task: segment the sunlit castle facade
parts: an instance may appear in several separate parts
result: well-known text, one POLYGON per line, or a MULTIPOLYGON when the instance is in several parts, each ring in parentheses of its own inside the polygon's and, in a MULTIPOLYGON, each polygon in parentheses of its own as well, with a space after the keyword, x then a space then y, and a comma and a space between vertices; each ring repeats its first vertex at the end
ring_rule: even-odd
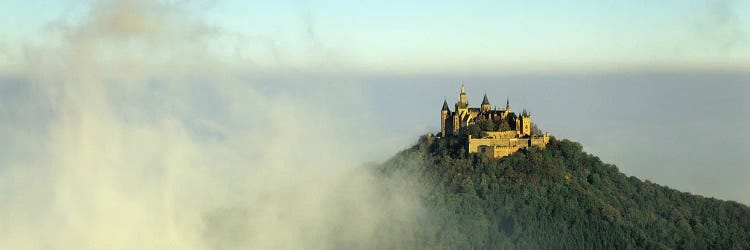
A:
POLYGON ((532 132, 531 116, 525 109, 517 116, 510 108, 509 100, 506 100, 505 109, 492 108, 486 94, 479 108, 469 107, 464 86, 462 84, 459 99, 455 104, 452 112, 445 99, 441 111, 441 128, 440 137, 445 138, 451 136, 468 136, 468 153, 480 153, 489 157, 496 158, 506 156, 523 148, 534 146, 545 147, 549 140, 549 134, 540 135, 532 132), (472 138, 472 131, 480 130, 479 137, 472 138))

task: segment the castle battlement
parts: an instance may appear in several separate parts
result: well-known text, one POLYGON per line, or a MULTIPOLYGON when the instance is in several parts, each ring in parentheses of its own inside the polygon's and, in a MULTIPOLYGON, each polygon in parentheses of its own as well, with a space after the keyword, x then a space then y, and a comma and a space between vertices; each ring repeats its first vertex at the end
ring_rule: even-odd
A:
POLYGON ((506 100, 506 108, 501 110, 492 108, 485 93, 480 108, 471 108, 467 100, 464 86, 462 84, 459 99, 454 106, 454 111, 451 111, 445 99, 441 111, 441 127, 440 138, 445 138, 451 136, 467 136, 467 147, 469 153, 479 153, 492 158, 498 158, 506 156, 521 149, 533 146, 545 147, 549 140, 549 133, 542 135, 534 131, 531 122, 531 115, 524 109, 520 115, 515 114, 510 107, 509 100, 506 100), (477 136, 472 139, 472 133, 478 132, 477 136))

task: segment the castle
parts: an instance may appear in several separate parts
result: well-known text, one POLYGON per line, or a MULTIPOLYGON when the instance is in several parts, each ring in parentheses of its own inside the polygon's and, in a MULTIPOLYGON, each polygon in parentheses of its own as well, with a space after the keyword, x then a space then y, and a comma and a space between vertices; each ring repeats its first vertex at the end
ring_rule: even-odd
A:
POLYGON ((467 136, 469 153, 478 153, 493 158, 498 158, 506 156, 521 149, 533 146, 545 147, 549 140, 549 134, 540 135, 538 131, 532 131, 531 116, 525 109, 520 115, 516 115, 510 108, 509 100, 506 100, 506 106, 504 110, 492 109, 486 93, 479 108, 470 108, 464 87, 462 84, 459 99, 454 106, 455 111, 451 111, 445 99, 441 112, 441 127, 440 138, 445 138, 449 136, 467 136))

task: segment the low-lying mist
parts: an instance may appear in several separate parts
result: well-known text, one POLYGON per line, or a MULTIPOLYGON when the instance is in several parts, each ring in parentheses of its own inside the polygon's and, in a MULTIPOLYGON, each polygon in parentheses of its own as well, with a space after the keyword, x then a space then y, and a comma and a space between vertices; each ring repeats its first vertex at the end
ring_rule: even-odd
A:
MULTIPOLYGON (((263 91, 269 82, 235 77, 226 64, 217 58, 209 45, 217 34, 199 22, 186 16, 178 6, 137 1, 112 1, 94 4, 90 14, 81 23, 61 24, 53 37, 60 41, 54 46, 29 48, 26 71, 4 96, 13 97, 13 102, 2 102, 2 142, 9 151, 0 161, 0 249, 312 249, 397 248, 407 240, 398 233, 413 226, 422 209, 414 185, 401 185, 409 180, 380 180, 367 168, 362 167, 366 138, 349 138, 353 131, 378 129, 354 120, 341 119, 340 107, 321 108, 304 97, 346 98, 358 93, 347 88, 312 88, 302 96, 289 91, 263 91)), ((306 80, 300 80, 287 86, 304 86, 306 80)), ((352 97, 349 108, 360 105, 352 97)))
POLYGON ((203 102, 190 96, 171 93, 185 91, 182 85, 159 85, 182 90, 162 90, 160 94, 147 97, 148 87, 124 90, 107 85, 63 84, 38 86, 38 90, 55 90, 53 118, 33 137, 14 140, 18 147, 34 147, 25 156, 6 160, 0 178, 2 193, 0 244, 5 249, 167 249, 251 248, 256 249, 323 249, 373 246, 384 240, 394 241, 384 227, 409 228, 420 210, 415 191, 395 183, 383 183, 357 160, 346 154, 354 145, 343 144, 323 113, 290 99, 271 100, 254 94, 251 88, 229 94, 219 94, 221 88, 209 87, 223 104, 214 107, 219 114, 194 114, 203 102), (228 117, 218 121, 210 120, 211 116, 228 117))

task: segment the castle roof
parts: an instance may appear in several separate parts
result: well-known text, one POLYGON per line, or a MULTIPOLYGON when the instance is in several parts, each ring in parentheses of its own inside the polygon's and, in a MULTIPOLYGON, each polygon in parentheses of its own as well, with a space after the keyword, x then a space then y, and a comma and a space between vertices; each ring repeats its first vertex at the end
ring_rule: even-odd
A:
POLYGON ((441 111, 450 111, 447 103, 447 100, 444 100, 443 106, 441 111))
POLYGON ((485 93, 483 98, 482 105, 488 105, 490 104, 487 97, 486 93, 485 93))

